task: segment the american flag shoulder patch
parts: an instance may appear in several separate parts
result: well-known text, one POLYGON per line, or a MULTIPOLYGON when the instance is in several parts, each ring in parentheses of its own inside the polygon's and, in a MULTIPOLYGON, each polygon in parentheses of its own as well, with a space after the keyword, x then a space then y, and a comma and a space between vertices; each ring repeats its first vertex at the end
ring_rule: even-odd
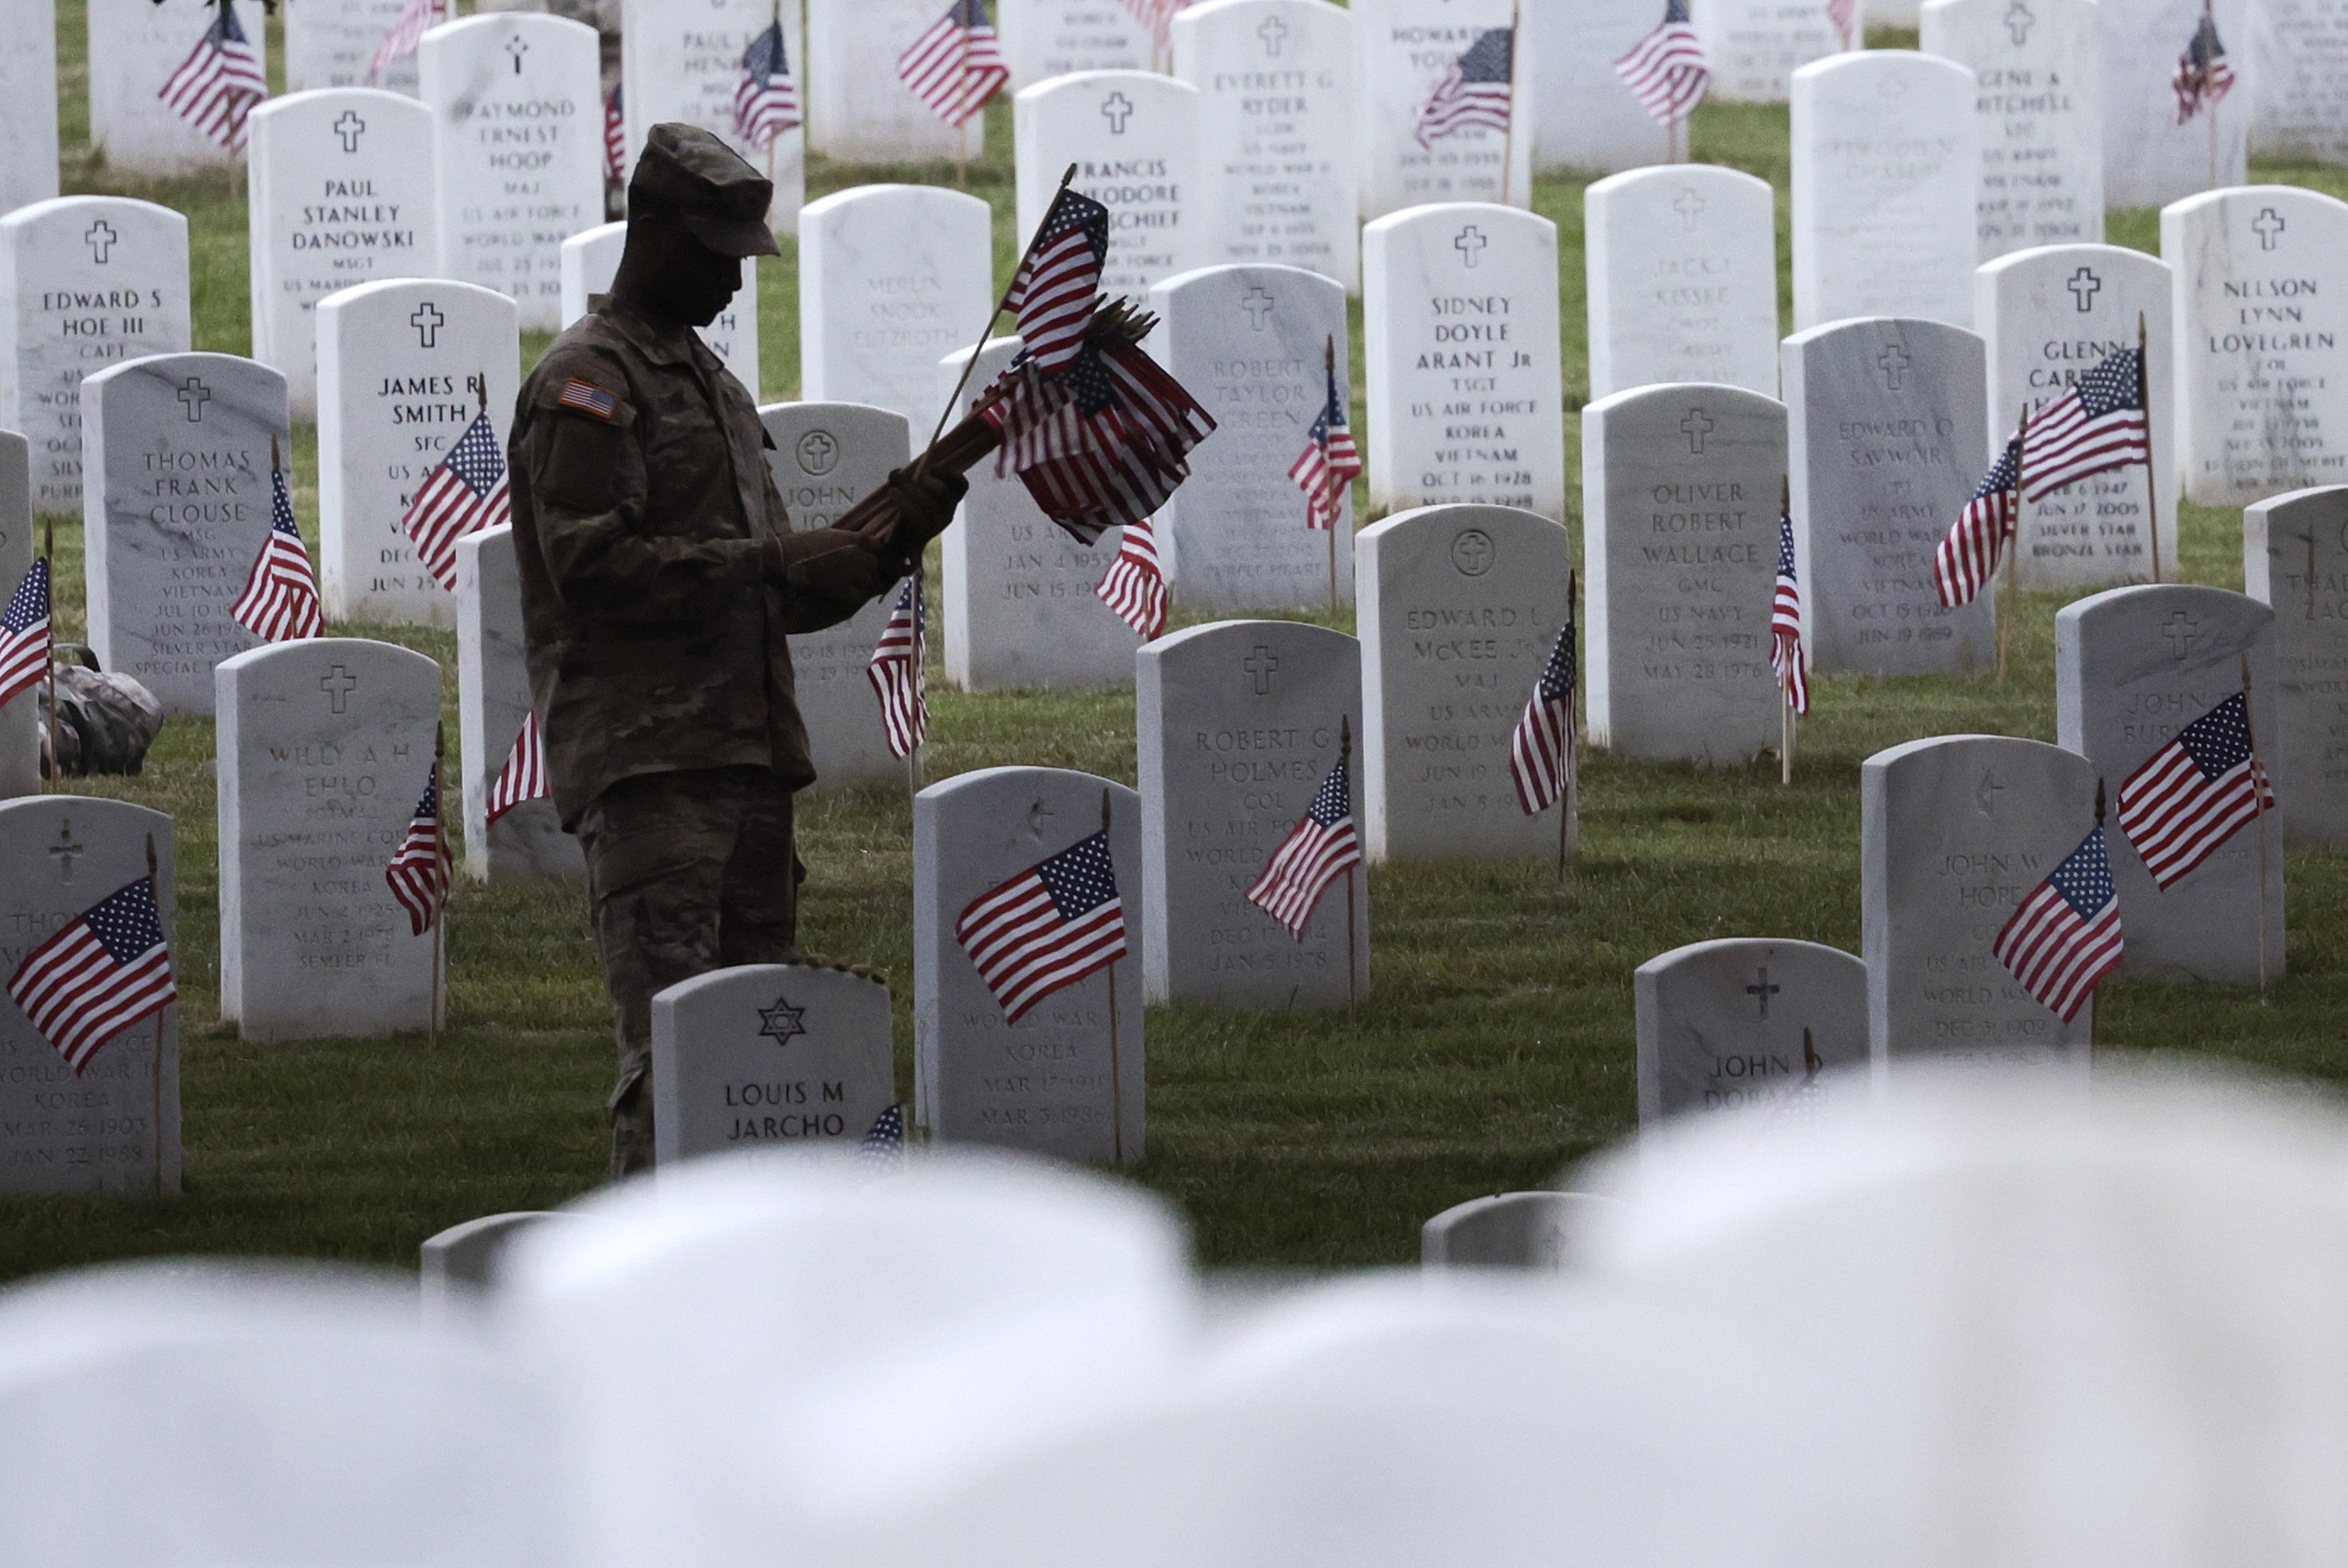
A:
POLYGON ((567 381, 558 400, 559 405, 581 410, 607 420, 615 420, 620 402, 615 395, 590 383, 576 379, 567 381))

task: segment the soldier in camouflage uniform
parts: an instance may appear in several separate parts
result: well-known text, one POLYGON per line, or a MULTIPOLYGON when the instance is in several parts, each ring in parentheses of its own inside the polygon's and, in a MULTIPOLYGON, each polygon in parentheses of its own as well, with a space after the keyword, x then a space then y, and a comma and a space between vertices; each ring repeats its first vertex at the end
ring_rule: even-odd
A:
MULTIPOLYGON (((793 958, 800 866, 794 852, 792 794, 814 779, 786 637, 844 620, 913 567, 863 535, 829 528, 794 533, 768 469, 756 402, 693 332, 716 318, 740 284, 742 257, 777 252, 766 223, 771 184, 712 135, 685 125, 656 125, 630 182, 627 247, 610 295, 555 342, 522 389, 510 439, 512 507, 534 706, 542 722, 555 804, 584 849, 598 943, 615 1015, 622 1070, 610 1102, 614 1176, 652 1163, 649 1001, 657 990, 715 968, 793 958)), ((891 476, 901 507, 933 534, 967 487, 957 476, 891 476)))

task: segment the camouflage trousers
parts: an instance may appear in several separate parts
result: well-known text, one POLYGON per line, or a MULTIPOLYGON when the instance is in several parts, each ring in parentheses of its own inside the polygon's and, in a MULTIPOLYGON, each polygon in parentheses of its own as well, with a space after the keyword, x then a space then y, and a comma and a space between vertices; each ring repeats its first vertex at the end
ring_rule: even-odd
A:
POLYGON ((620 1059, 619 1077, 610 1100, 613 1178, 651 1168, 654 1159, 650 1004, 656 991, 721 967, 785 961, 795 955, 798 890, 806 874, 794 851, 792 792, 767 767, 730 766, 633 776, 609 786, 582 814, 575 827, 584 851, 598 946, 613 1011, 620 1059))

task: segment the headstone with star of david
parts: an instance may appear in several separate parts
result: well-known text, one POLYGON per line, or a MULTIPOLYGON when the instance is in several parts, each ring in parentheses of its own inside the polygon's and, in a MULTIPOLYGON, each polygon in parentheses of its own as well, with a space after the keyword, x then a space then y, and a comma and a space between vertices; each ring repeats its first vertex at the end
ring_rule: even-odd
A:
POLYGON ((1148 26, 1121 0, 998 0, 991 7, 1013 92, 1059 76, 1095 70, 1151 68, 1155 46, 1148 26))
POLYGON ((1778 388, 1775 198, 1766 181, 1736 170, 1703 164, 1633 169, 1594 182, 1584 192, 1590 387, 1592 399, 1659 383, 1704 382, 1735 385, 1774 397, 1778 388))
POLYGON ((1560 811, 1573 812, 1572 800, 1529 815, 1519 800, 1509 764, 1511 733, 1543 676, 1568 614, 1571 539, 1564 527, 1539 514, 1507 507, 1453 505, 1416 509, 1373 524, 1359 535, 1357 618, 1363 661, 1363 716, 1360 728, 1364 848, 1371 860, 1439 861, 1555 857, 1560 844, 1560 811))
POLYGON ((802 91, 808 149, 838 162, 890 164, 978 159, 985 151, 984 114, 974 115, 960 128, 950 126, 926 105, 896 73, 899 59, 941 16, 945 7, 930 0, 814 0, 808 5, 806 69, 802 91))
POLYGON ((2276 700, 2261 736, 2288 841, 2296 845, 2335 847, 2348 843, 2348 486, 2331 486, 2293 492, 2251 505, 2243 513, 2245 592, 2275 610, 2276 700))
POLYGON ((1805 647, 1814 671, 1840 672, 1984 674, 1994 667, 1993 587, 1958 609, 1941 607, 1931 572, 1934 551, 1989 468, 1983 343, 1973 332, 1931 321, 1863 317, 1797 333, 1780 347, 1788 426, 1788 471, 1805 647))
POLYGON ((1776 399, 1740 388, 1699 384, 1637 388, 1587 405, 1581 413, 1588 740, 1620 755, 1738 767, 1781 743, 1778 686, 1771 666, 1773 607, 1780 550, 1779 504, 1787 471, 1787 410, 1776 399))
POLYGON ((2104 236, 2102 63, 2097 0, 1931 0, 1921 13, 1921 49, 1973 69, 1978 86, 1975 106, 1982 150, 1981 182, 1974 210, 1981 260, 1985 261, 2033 246, 2100 243, 2104 236))
POLYGON ((1144 647, 1138 655, 1137 734, 1143 828, 1144 976, 1149 1000, 1237 1008, 1342 1007, 1370 996, 1368 882, 1362 868, 1337 879, 1313 910, 1302 941, 1246 896, 1276 849, 1300 824, 1340 757, 1342 739, 1350 724, 1353 817, 1360 833, 1365 774, 1360 644, 1343 633, 1301 622, 1241 620, 1189 627, 1144 647))
POLYGON ((1143 296, 1154 283, 1210 260, 1199 194, 1210 171, 1201 152, 1201 93, 1189 84, 1147 71, 1086 72, 1050 80, 1019 92, 1014 101, 1017 220, 1023 241, 1042 222, 1070 162, 1077 166, 1071 188, 1109 210, 1109 247, 1100 286, 1108 296, 1143 296))
MULTIPOLYGON (((1451 70, 1489 34, 1514 26, 1524 10, 1510 0, 1357 0, 1348 8, 1355 20, 1358 86, 1354 113, 1362 169, 1362 217, 1369 221, 1420 204, 1456 202, 1529 204, 1536 118, 1529 101, 1517 118, 1526 133, 1513 137, 1488 122, 1455 123, 1441 134, 1420 139, 1422 112, 1451 70)), ((1516 94, 1529 101, 1540 71, 1528 38, 1519 34, 1515 53, 1516 94)))
MULTIPOLYGON (((0 610, 21 589, 36 555, 28 441, 20 432, 0 430, 0 610)), ((36 690, 27 690, 0 704, 0 799, 39 793, 43 787, 40 771, 36 690)))
POLYGON ((946 354, 969 348, 994 312, 992 211, 985 202, 963 192, 926 185, 885 184, 842 190, 808 204, 800 214, 798 304, 801 394, 808 401, 875 405, 899 413, 926 438, 937 414, 936 364, 946 354))
POLYGON ((1178 14, 1171 26, 1174 75, 1200 91, 1199 129, 1203 179, 1196 204, 1200 263, 1274 263, 1318 272, 1356 292, 1359 286, 1359 154, 1355 119, 1356 25, 1351 13, 1318 0, 1215 0, 1178 14))
POLYGON ((2253 118, 2250 129, 2250 148, 2260 154, 2335 163, 2348 160, 2348 32, 2338 7, 2322 0, 2262 0, 2250 43, 2253 118))
POLYGON ((323 299, 341 290, 388 279, 431 275, 438 268, 438 225, 429 161, 415 155, 431 138, 432 115, 415 99, 364 87, 304 92, 270 100, 250 117, 249 242, 253 357, 283 372, 296 417, 314 417, 319 401, 315 311, 323 299))
POLYGON ((317 310, 319 578, 325 611, 331 619, 449 628, 457 623, 457 600, 421 563, 402 524, 415 495, 485 406, 499 451, 504 447, 520 381, 518 312, 512 299, 493 290, 439 280, 388 280, 327 295, 317 310))
POLYGON ((489 823, 487 803, 532 709, 518 568, 510 524, 479 530, 457 544, 458 743, 448 774, 462 804, 443 806, 452 819, 461 811, 466 872, 475 881, 496 883, 584 880, 585 867, 579 839, 563 830, 558 810, 551 797, 522 801, 489 823))
MULTIPOLYGON (((1142 997, 1143 882, 1141 798, 1133 790, 1080 771, 1024 766, 983 768, 923 789, 914 800, 915 1117, 935 1143, 989 1145, 1103 1167, 1137 1162, 1145 1151, 1147 1073, 1142 997), (1011 1022, 955 933, 962 914, 982 897, 1101 833, 1107 796, 1108 869, 1126 924, 1127 954, 1113 964, 1048 995, 1011 1022)), ((1049 875, 1071 901, 1101 893, 1089 856, 1056 862, 1049 875)))
POLYGON ((150 689, 168 714, 209 714, 213 711, 213 666, 261 641, 231 615, 272 528, 272 445, 289 471, 294 455, 284 379, 279 372, 246 358, 200 353, 149 356, 101 371, 81 384, 81 419, 89 476, 83 497, 89 644, 105 670, 129 675, 150 689))
POLYGON ((2177 424, 2186 499, 2208 506, 2239 506, 2298 488, 2348 481, 2348 381, 2336 369, 2339 345, 2348 338, 2343 258, 2348 256, 2348 201, 2290 185, 2259 185, 2210 191, 2175 202, 2161 212, 2161 254, 2176 271, 2177 424))
POLYGON ((12 13, 9 35, 0 45, 0 136, 12 153, 0 170, 0 212, 57 196, 59 179, 55 0, 22 0, 12 13))
MULTIPOLYGON (((182 1003, 129 1027, 101 1044, 78 1073, 5 993, 0 991, 0 1193, 18 1194, 149 1196, 180 1191, 180 1152, 179 1061, 182 1003)), ((115 800, 46 794, 0 802, 0 974, 13 975, 32 949, 119 889, 148 876, 149 841, 156 857, 158 912, 180 988, 190 986, 191 956, 178 944, 173 823, 162 813, 115 800)))
MULTIPOLYGON (((623 220, 590 228, 563 241, 561 249, 561 320, 566 328, 588 313, 592 301, 607 292, 621 263, 627 225, 623 220)), ((757 258, 742 261, 742 287, 710 323, 694 331, 756 400, 761 379, 757 258)))
POLYGON ((2158 507, 2157 577, 2177 577, 2175 343, 2171 333, 2172 268, 2131 248, 2084 244, 2035 247, 2000 257, 1979 269, 1975 280, 1976 327, 1985 340, 1988 364, 1988 415, 1993 433, 2010 436, 2025 405, 2035 410, 2063 396, 2114 353, 2137 347, 2141 317, 2150 396, 2149 436, 2155 461, 2111 470, 2021 506, 2016 580, 2025 589, 2094 588, 2155 579, 2155 538, 2147 525, 2148 501, 2158 507))
POLYGON ((1858 40, 1846 38, 1836 24, 1825 0, 1689 0, 1690 19, 1696 29, 1711 76, 1706 97, 1720 103, 1783 104, 1789 99, 1792 74, 1798 68, 1856 46, 1858 40))
POLYGON ((1994 954, 1993 943, 2016 907, 2079 846, 2095 825, 2096 767, 2078 753, 2041 742, 2001 736, 1968 734, 1931 737, 1894 746, 1867 758, 1861 771, 1861 953, 1867 966, 1869 1054, 1879 1068, 1911 1059, 1946 1057, 1996 1066, 2061 1066, 2084 1076, 2093 1037, 2092 1002, 2067 1023, 2033 996, 1994 954))
POLYGON ((393 895, 383 870, 400 846, 430 772, 440 711, 440 666, 421 653, 388 643, 352 638, 321 638, 273 644, 225 660, 216 668, 221 1018, 252 1041, 373 1037, 426 1030, 431 1023, 434 936, 413 934, 408 915, 393 895))
POLYGON ((1670 158, 1670 137, 1632 94, 1612 66, 1653 31, 1661 9, 1645 0, 1587 0, 1580 5, 1527 5, 1521 14, 1534 69, 1526 77, 1535 137, 1534 161, 1540 170, 1623 171, 1655 164, 1670 158))
POLYGON ((701 1155, 755 1147, 857 1146, 896 1100, 889 988, 876 978, 817 963, 725 968, 663 989, 651 999, 655 1162, 662 1166, 701 1155))
MULTIPOLYGON (((883 593, 835 627, 789 637, 798 710, 807 730, 818 792, 857 788, 909 789, 909 763, 891 753, 867 667, 889 619, 896 596, 883 593)), ((903 414, 861 404, 811 402, 767 404, 759 414, 771 444, 767 461, 797 531, 827 528, 911 458, 911 429, 903 414)))
POLYGON ((693 125, 719 138, 773 181, 769 221, 779 232, 789 233, 806 196, 804 111, 808 97, 806 36, 798 5, 775 5, 771 0, 700 0, 687 8, 661 0, 623 0, 602 8, 605 18, 617 10, 624 126, 624 167, 633 170, 653 126, 668 121, 693 125), (802 105, 801 123, 779 132, 767 149, 754 148, 740 133, 734 108, 746 55, 754 42, 778 19, 783 27, 786 64, 802 105))
POLYGON ((2243 690, 2246 658, 2250 695, 2248 729, 2256 738, 2262 762, 2283 744, 2287 721, 2277 698, 2276 610, 2250 597, 2210 587, 2148 584, 2109 589, 2065 605, 2055 618, 2057 741, 2087 758, 2106 785, 2114 813, 2110 855, 2127 940, 2126 973, 2254 986, 2260 982, 2261 913, 2270 977, 2283 972, 2283 822, 2279 813, 2260 823, 2244 827, 2165 891, 2157 886, 2116 822, 2116 800, 2123 781, 2188 725, 2243 690))
POLYGON ((149 202, 112 196, 69 196, 34 203, 0 216, 0 427, 20 431, 29 439, 35 505, 42 511, 74 512, 82 501, 84 459, 79 389, 84 376, 132 358, 189 350, 192 338, 187 219, 175 210, 149 202))
POLYGON ((2248 144, 2258 87, 2251 0, 2097 0, 2102 56, 2104 198, 2107 209, 2159 207, 2207 190, 2244 184, 2248 177, 2248 144), (2179 60, 2206 15, 2214 26, 2238 83, 2221 101, 2179 125, 2173 81, 2179 60))
POLYGON ((1306 528, 1307 499, 1290 476, 1326 402, 1330 347, 1349 425, 1358 442, 1364 419, 1353 395, 1352 358, 1344 289, 1324 276, 1286 266, 1225 265, 1182 272, 1152 289, 1148 303, 1161 322, 1149 350, 1218 421, 1218 430, 1189 455, 1190 477, 1154 518, 1156 547, 1178 602, 1189 610, 1220 612, 1326 606, 1332 598, 1332 542, 1338 599, 1353 593, 1353 492, 1347 486, 1334 535, 1306 528))
POLYGON ((1809 941, 1757 938, 1707 940, 1678 948, 1645 961, 1634 972, 1640 1125, 1646 1127, 1667 1118, 1758 1105, 1781 1106, 1833 1096, 1839 1085, 1823 1075, 1869 1060, 1866 966, 1851 953, 1809 941))
POLYGON ((417 61, 412 51, 376 70, 373 65, 377 48, 406 9, 407 0, 299 0, 283 10, 287 94, 345 87, 376 88, 413 97, 417 90, 417 61))
MULTIPOLYGON (((969 471, 970 487, 954 523, 941 538, 938 594, 929 608, 928 638, 942 650, 946 680, 964 691, 999 691, 1017 688, 1082 689, 1124 684, 1131 679, 1138 636, 1094 591, 1119 554, 1123 530, 1112 528, 1086 547, 1045 517, 1018 477, 999 477, 989 461, 969 471)), ((1009 364, 1021 345, 1016 336, 990 340, 963 394, 963 413, 1009 364)), ((953 391, 969 350, 947 357, 939 367, 941 402, 953 391)))
POLYGON ((1812 63, 1794 73, 1791 90, 1791 241, 1794 321, 1797 329, 1863 315, 1902 315, 1971 326, 1982 132, 1974 110, 1980 89, 1972 70, 1952 61, 1907 51, 1859 51, 1812 63))
POLYGON ((502 292, 516 300, 524 330, 552 330, 560 325, 560 249, 562 240, 604 220, 603 99, 596 29, 558 15, 504 13, 470 15, 430 29, 419 46, 419 92, 435 118, 431 146, 439 234, 438 275, 502 292))
POLYGON ((1548 218, 1480 202, 1416 208, 1375 220, 1365 229, 1365 457, 1371 506, 1387 512, 1447 502, 1517 506, 1562 520, 1565 497, 1564 387, 1559 302, 1557 228, 1548 218))
MULTIPOLYGON (((227 169, 244 161, 242 149, 232 150, 164 102, 163 90, 217 18, 210 0, 85 0, 88 36, 95 64, 88 77, 89 141, 112 173, 174 178, 209 169, 227 169)), ((235 19, 265 75, 269 66, 270 45, 262 0, 235 0, 235 19)), ((31 20, 12 15, 12 26, 28 26, 31 20)))

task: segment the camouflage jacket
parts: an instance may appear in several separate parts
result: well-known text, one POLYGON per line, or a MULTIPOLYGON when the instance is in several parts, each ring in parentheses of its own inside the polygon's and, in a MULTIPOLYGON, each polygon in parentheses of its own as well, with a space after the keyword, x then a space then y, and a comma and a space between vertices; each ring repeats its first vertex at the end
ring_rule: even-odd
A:
POLYGON ((767 579, 776 539, 791 525, 765 460, 766 437, 752 397, 692 332, 606 302, 560 335, 523 386, 510 442, 512 512, 534 709, 543 726, 555 802, 566 827, 611 784, 639 774, 748 764, 771 767, 794 789, 814 778, 785 634, 819 630, 852 615, 860 605, 824 600, 767 579))

